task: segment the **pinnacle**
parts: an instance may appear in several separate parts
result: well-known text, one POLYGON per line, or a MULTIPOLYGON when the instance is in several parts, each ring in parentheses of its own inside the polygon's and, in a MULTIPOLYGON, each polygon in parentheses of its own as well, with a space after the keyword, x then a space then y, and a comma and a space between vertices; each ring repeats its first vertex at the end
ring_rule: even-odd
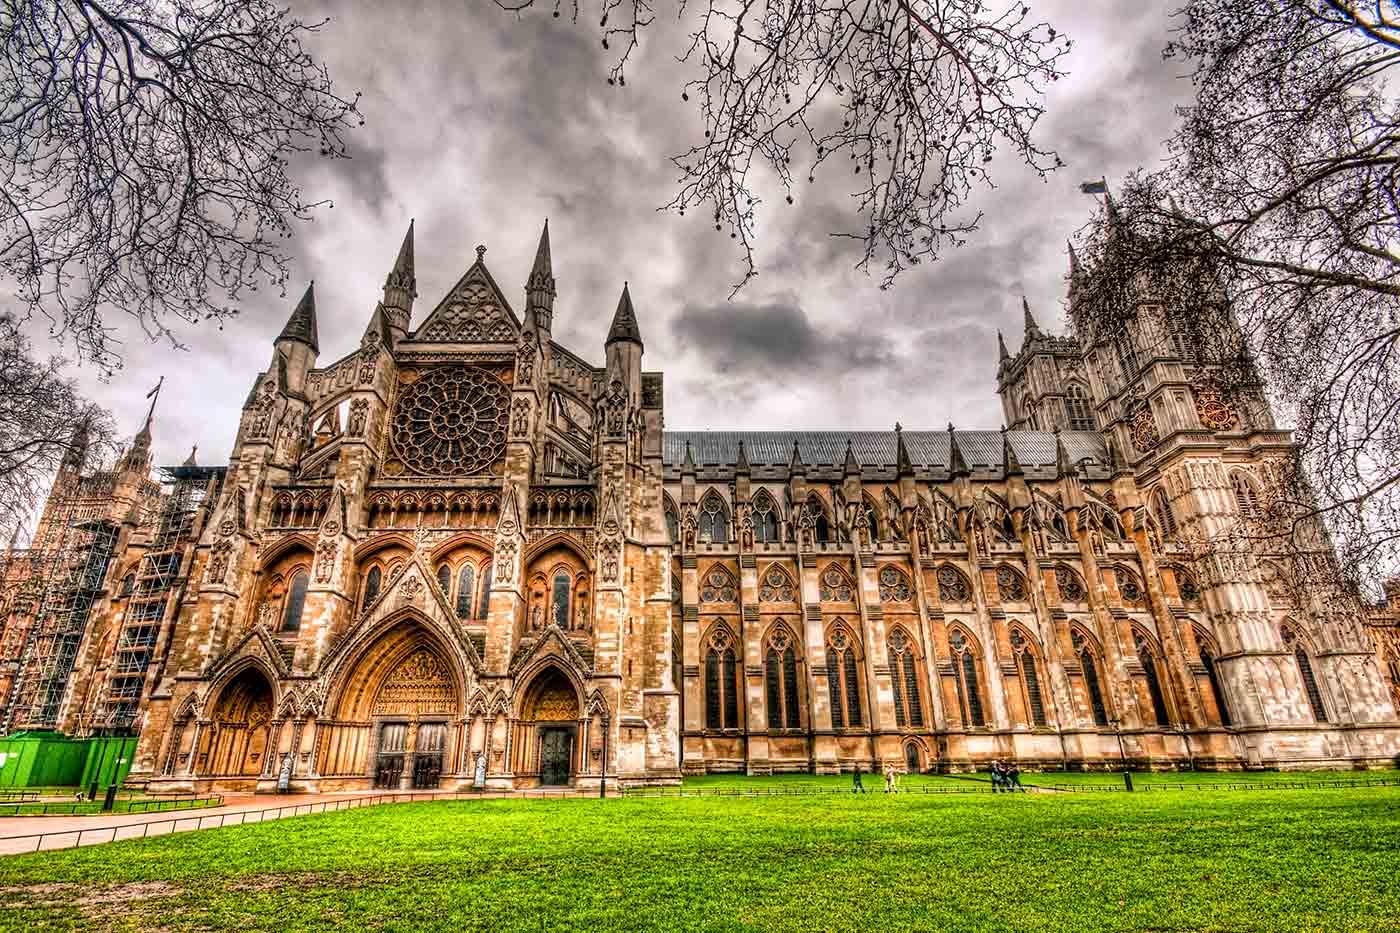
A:
POLYGON ((953 426, 950 422, 948 430, 950 450, 949 463, 950 473, 954 476, 970 476, 971 470, 966 462, 956 438, 953 426))
POLYGON ((1022 301, 1024 318, 1025 334, 1039 336, 1041 332, 1029 307, 1028 301, 1023 294, 1022 301))
POLYGON ((914 468, 902 434, 902 427, 897 421, 895 428, 897 443, 896 459, 898 476, 913 476, 914 468))
POLYGON ((635 312, 630 295, 628 284, 624 281, 624 287, 606 340, 605 345, 620 341, 632 342, 641 345, 643 342, 641 338, 635 312))
POLYGON ((850 474, 859 472, 860 467, 854 455, 851 441, 848 437, 847 441, 843 469, 846 474, 850 474))
POLYGON ((999 358, 1000 362, 1008 361, 1011 357, 1004 339, 1002 332, 998 329, 997 335, 999 358))
POLYGON ((794 474, 801 473, 805 474, 806 470, 805 462, 801 454, 798 442, 794 441, 792 453, 789 464, 789 473, 794 474))
POLYGON ((546 218, 530 275, 526 287, 532 290, 536 288, 546 290, 552 294, 554 290, 554 277, 552 271, 552 261, 549 234, 548 220, 546 218))
POLYGON ((406 292, 410 300, 417 296, 416 283, 414 240, 415 221, 411 219, 394 265, 385 281, 386 302, 389 298, 387 291, 393 287, 406 292))
POLYGON ((289 340, 304 343, 312 349, 313 353, 319 353, 318 334, 313 280, 296 306, 276 341, 289 340))
POLYGON ((1005 477, 1024 475, 1024 470, 1007 435, 1003 432, 1003 472, 1005 477))
POLYGON ((751 468, 746 452, 744 441, 740 438, 738 449, 736 465, 736 471, 746 473, 750 472, 751 468))

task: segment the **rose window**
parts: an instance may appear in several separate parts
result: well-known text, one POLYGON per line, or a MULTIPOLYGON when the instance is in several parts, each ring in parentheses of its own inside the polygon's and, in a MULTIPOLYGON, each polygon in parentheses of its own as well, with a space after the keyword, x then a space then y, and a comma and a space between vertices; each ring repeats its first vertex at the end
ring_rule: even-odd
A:
POLYGON ((482 474, 503 454, 507 435, 509 390, 502 381, 487 371, 473 367, 439 367, 427 371, 415 382, 403 388, 394 411, 393 445, 398 456, 409 471, 424 475, 440 476, 482 474))
POLYGON ((715 569, 706 576, 701 592, 701 601, 706 603, 713 602, 732 603, 737 601, 737 592, 733 579, 723 569, 715 569))
POLYGON ((910 588, 906 579, 900 572, 891 567, 883 567, 879 576, 881 601, 909 602, 911 596, 910 588))

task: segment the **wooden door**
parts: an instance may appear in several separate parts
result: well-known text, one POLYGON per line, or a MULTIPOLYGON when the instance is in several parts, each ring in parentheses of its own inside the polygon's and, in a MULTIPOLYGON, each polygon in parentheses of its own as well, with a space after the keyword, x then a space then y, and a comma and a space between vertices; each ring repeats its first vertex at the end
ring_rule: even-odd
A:
POLYGON ((573 738, 572 730, 561 728, 549 728, 544 730, 541 739, 541 757, 540 780, 541 785, 556 786, 568 785, 570 779, 573 738))

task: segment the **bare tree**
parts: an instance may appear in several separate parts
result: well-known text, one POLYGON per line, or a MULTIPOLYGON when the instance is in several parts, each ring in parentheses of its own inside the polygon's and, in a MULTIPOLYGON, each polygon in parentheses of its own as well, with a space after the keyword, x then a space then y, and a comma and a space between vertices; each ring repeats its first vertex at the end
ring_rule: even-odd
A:
POLYGON ((74 342, 79 356, 110 368, 117 360, 107 320, 113 308, 136 317, 148 334, 168 336, 167 315, 190 322, 227 317, 242 290, 284 284, 287 257, 277 243, 317 205, 305 202, 287 170, 290 157, 313 149, 328 157, 344 156, 341 132, 357 114, 356 101, 336 95, 327 72, 305 44, 322 23, 305 23, 268 0, 0 0, 0 274, 9 279, 29 313, 41 312, 52 318, 56 333, 74 342))
MULTIPOLYGON (((696 70, 679 95, 700 112, 704 137, 673 157, 680 188, 664 209, 711 211, 717 231, 728 231, 743 251, 744 274, 735 291, 757 274, 754 247, 762 191, 777 191, 791 204, 802 184, 832 178, 854 198, 851 228, 832 232, 862 244, 861 269, 878 263, 884 288, 903 270, 964 242, 982 216, 969 208, 974 187, 993 185, 988 165, 1003 145, 1041 176, 1062 163, 1032 139, 1044 87, 1061 77, 1060 62, 1071 41, 1031 15, 1029 0, 994 8, 982 0, 715 0, 688 5, 680 0, 677 11, 688 20, 689 42, 679 59, 696 70)), ((643 31, 653 24, 654 6, 649 0, 596 0, 602 48, 616 51, 607 81, 622 88, 643 31)), ((519 13, 537 5, 535 0, 495 0, 500 7, 519 13)), ((576 22, 585 4, 572 0, 569 13, 576 22)), ((565 0, 554 0, 553 15, 559 16, 565 0)))
POLYGON ((57 356, 38 360, 13 315, 0 315, 0 548, 8 544, 33 516, 60 466, 66 463, 78 470, 91 469, 105 452, 113 450, 114 429, 110 413, 81 396, 73 380, 62 375, 68 362, 57 356))
POLYGON ((1189 63, 1198 92, 1170 143, 1172 159, 1164 170, 1133 176, 1110 210, 1085 232, 1081 253, 1094 273, 1084 278, 1079 299, 1103 328, 1122 326, 1145 296, 1169 309, 1179 334, 1194 346, 1198 371, 1241 400, 1257 395, 1263 385, 1300 446, 1299 458, 1277 471, 1253 532, 1288 545, 1302 570, 1340 571, 1347 583, 1371 591, 1400 565, 1400 238, 1397 194, 1400 118, 1391 72, 1400 62, 1400 8, 1393 2, 1362 5, 1334 0, 1191 0, 1179 13, 1179 29, 1166 54, 1189 63), (1318 555, 1329 550, 1316 531, 1321 518, 1338 548, 1340 563, 1321 568, 1318 555))

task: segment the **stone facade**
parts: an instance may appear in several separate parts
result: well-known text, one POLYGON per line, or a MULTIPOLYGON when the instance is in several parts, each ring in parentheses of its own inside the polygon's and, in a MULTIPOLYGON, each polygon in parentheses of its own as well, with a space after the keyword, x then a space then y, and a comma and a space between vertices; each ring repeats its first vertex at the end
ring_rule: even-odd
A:
MULTIPOLYGON (((1400 622, 1392 608, 1346 614, 1321 595, 1289 592, 1270 552, 1196 548, 1250 511, 1252 483, 1291 447, 1260 398, 1224 397, 1193 365, 1160 313, 1147 307, 1127 333, 1099 338, 1080 320, 1074 338, 1044 335, 1027 309, 1025 343, 1014 357, 1002 343, 997 375, 1009 430, 852 432, 663 432, 663 376, 642 370, 643 340, 625 285, 596 367, 552 340, 555 287, 546 227, 518 316, 486 268, 485 249, 445 298, 414 327, 415 278, 411 227, 358 349, 321 367, 313 292, 299 302, 247 397, 230 461, 191 510, 180 578, 146 693, 133 781, 156 790, 466 786, 677 782, 683 773, 872 770, 889 760, 916 770, 973 768, 1000 756, 1043 767, 1284 767, 1392 765, 1400 751, 1400 622)), ((115 584, 81 654, 97 668, 124 600, 115 584)), ((70 727, 82 731, 103 692, 89 689, 71 703, 70 727)), ((136 558, 121 552, 108 579, 120 580, 136 558)))

